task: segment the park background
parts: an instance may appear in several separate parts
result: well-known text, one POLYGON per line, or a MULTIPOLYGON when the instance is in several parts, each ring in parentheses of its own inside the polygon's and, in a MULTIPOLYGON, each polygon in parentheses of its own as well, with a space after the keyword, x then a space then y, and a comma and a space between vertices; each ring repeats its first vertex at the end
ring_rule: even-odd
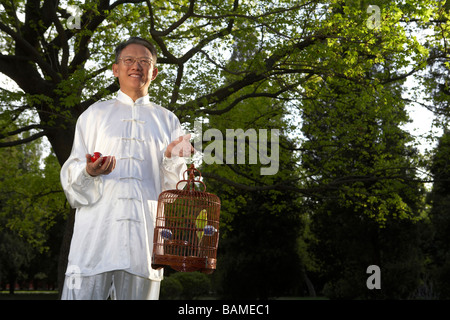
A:
MULTIPOLYGON (((119 87, 110 70, 115 46, 130 36, 146 37, 157 46, 159 75, 150 87, 150 99, 174 112, 188 131, 193 132, 194 122, 200 121, 205 132, 209 127, 226 133, 226 129, 279 129, 279 171, 273 175, 260 175, 263 162, 208 164, 196 159, 209 192, 219 195, 222 202, 217 270, 211 275, 175 272, 167 268, 161 291, 161 299, 279 299, 304 297, 338 299, 446 299, 450 297, 450 254, 449 179, 450 137, 447 128, 450 102, 448 45, 450 4, 445 1, 381 1, 371 0, 293 1, 283 0, 85 1, 27 0, 0 3, 0 171, 0 291, 58 292, 65 269, 74 217, 59 183, 59 169, 70 153, 76 119, 91 103, 114 96, 119 87), (382 289, 369 289, 367 268, 372 265, 380 266, 382 289)), ((243 148, 234 140, 236 153, 249 154, 248 140, 243 148)), ((202 138, 203 149, 212 141, 202 138)))

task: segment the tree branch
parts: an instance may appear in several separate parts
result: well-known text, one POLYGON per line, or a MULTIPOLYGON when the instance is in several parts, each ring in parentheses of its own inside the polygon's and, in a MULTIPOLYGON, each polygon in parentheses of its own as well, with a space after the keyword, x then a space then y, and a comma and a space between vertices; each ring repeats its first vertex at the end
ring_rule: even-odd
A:
POLYGON ((116 91, 120 88, 117 82, 115 80, 114 82, 104 89, 99 91, 93 95, 88 99, 80 103, 80 113, 86 109, 91 105, 103 97, 104 97, 104 90, 105 90, 111 93, 116 91))
POLYGON ((36 140, 46 135, 48 133, 45 131, 41 131, 31 136, 26 138, 13 141, 4 142, 0 142, 0 148, 9 147, 15 146, 31 142, 32 141, 36 140))
POLYGON ((180 89, 183 76, 184 66, 183 64, 180 64, 178 67, 177 77, 175 83, 171 98, 170 102, 169 103, 169 107, 170 107, 176 104, 177 99, 178 101, 179 91, 180 89))
POLYGON ((23 132, 25 132, 34 129, 42 129, 42 126, 37 124, 33 124, 35 125, 31 125, 23 127, 13 131, 9 132, 6 134, 0 134, 0 139, 2 139, 10 136, 14 136, 23 132))
POLYGON ((51 12, 49 12, 51 19, 55 25, 57 31, 60 36, 60 46, 58 47, 62 47, 63 52, 60 65, 62 69, 62 72, 63 78, 67 78, 68 74, 68 68, 69 48, 68 39, 65 32, 64 28, 61 23, 56 14, 56 10, 48 10, 51 12))
POLYGON ((199 111, 207 114, 214 115, 220 115, 225 113, 229 111, 235 107, 240 102, 250 98, 257 98, 261 97, 276 98, 283 93, 290 90, 292 88, 297 86, 297 84, 293 84, 285 87, 276 92, 272 93, 263 92, 261 93, 252 93, 244 95, 242 95, 237 98, 225 108, 219 110, 213 109, 200 109, 199 111))
POLYGON ((30 54, 29 60, 36 62, 43 71, 50 76, 55 83, 61 80, 60 76, 55 72, 52 68, 42 57, 36 49, 32 46, 23 38, 17 33, 7 26, 0 22, 0 30, 4 31, 4 32, 12 37, 20 47, 30 54))
MULTIPOLYGON (((202 96, 183 105, 178 107, 179 110, 186 110, 200 106, 213 104, 224 100, 236 92, 243 88, 270 77, 270 73, 273 69, 276 63, 284 57, 290 54, 295 50, 302 50, 318 42, 323 41, 331 35, 313 35, 315 36, 310 36, 294 45, 289 46, 278 50, 265 60, 264 64, 265 68, 257 71, 251 72, 242 78, 224 87, 218 89, 214 92, 202 96)), ((313 73, 312 69, 301 69, 305 73, 313 73)), ((301 70, 297 70, 298 73, 301 70)))
POLYGON ((154 36, 161 37, 166 36, 176 29, 186 21, 189 17, 193 16, 194 10, 195 0, 190 0, 188 11, 177 21, 175 22, 165 30, 159 31, 158 31, 154 29, 153 11, 152 12, 150 1, 147 0, 146 2, 149 9, 150 15, 152 19, 150 20, 153 21, 153 22, 151 26, 151 30, 153 30, 152 36, 154 36))

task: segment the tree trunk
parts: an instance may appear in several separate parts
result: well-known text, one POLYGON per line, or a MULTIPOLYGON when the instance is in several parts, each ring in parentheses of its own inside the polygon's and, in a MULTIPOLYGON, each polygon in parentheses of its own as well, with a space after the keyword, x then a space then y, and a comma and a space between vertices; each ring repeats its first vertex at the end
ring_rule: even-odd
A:
POLYGON ((65 230, 60 250, 59 258, 58 263, 58 297, 60 300, 62 292, 65 278, 65 272, 67 268, 68 258, 71 240, 72 238, 73 230, 75 219, 75 209, 70 209, 70 211, 66 223, 65 230))
MULTIPOLYGON (((72 148, 75 128, 75 121, 72 123, 66 125, 71 125, 73 128, 61 128, 55 129, 47 135, 47 136, 60 165, 62 166, 69 156, 72 148)), ((60 249, 57 272, 59 299, 61 296, 65 278, 65 272, 67 268, 68 258, 75 220, 75 209, 71 208, 69 212, 65 227, 63 238, 60 249)))
POLYGON ((304 280, 307 286, 309 295, 311 297, 316 297, 316 293, 313 285, 306 273, 306 272, 303 273, 304 277, 304 280))
POLYGON ((14 294, 16 281, 17 279, 17 273, 14 271, 10 271, 9 274, 8 278, 9 286, 9 294, 14 294))

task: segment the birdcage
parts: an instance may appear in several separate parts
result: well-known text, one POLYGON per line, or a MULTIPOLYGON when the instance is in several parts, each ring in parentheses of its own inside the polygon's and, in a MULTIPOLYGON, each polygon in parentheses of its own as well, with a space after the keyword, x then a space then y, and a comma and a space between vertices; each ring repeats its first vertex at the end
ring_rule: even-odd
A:
POLYGON ((220 199, 215 195, 206 192, 206 186, 201 179, 201 173, 192 165, 183 174, 184 180, 179 181, 174 190, 168 190, 161 193, 158 200, 156 223, 154 233, 154 239, 152 263, 154 268, 169 266, 175 270, 183 272, 201 271, 208 274, 213 272, 216 268, 217 251, 219 236, 220 199))

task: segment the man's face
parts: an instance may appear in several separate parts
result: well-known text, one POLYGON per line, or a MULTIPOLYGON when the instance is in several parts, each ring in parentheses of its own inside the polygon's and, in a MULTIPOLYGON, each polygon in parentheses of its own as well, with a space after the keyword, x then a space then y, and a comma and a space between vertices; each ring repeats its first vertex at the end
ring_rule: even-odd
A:
POLYGON ((137 44, 130 44, 123 49, 120 55, 118 63, 113 65, 112 69, 114 74, 119 80, 121 90, 125 93, 132 97, 140 93, 141 96, 147 94, 149 85, 150 85, 151 81, 155 79, 157 74, 157 70, 154 66, 154 63, 151 52, 144 46, 137 44), (136 60, 132 65, 125 65, 131 61, 136 60), (152 61, 149 65, 141 61, 152 61))

